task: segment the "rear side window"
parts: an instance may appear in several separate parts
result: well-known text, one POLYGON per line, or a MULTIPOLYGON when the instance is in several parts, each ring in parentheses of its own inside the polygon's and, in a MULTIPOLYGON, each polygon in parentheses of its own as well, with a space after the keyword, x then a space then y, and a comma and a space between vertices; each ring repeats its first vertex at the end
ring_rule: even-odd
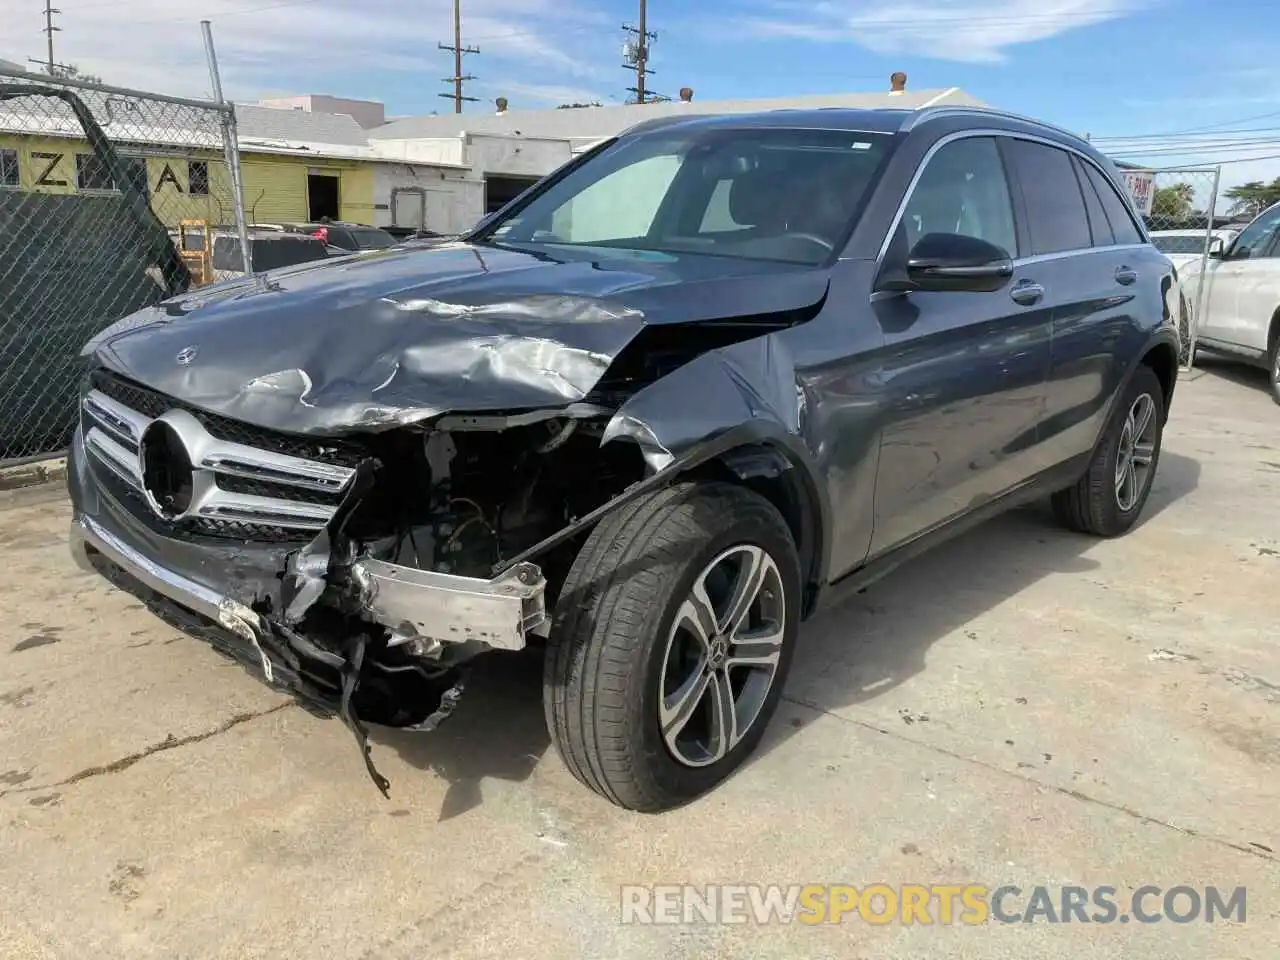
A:
POLYGON ((1094 188, 1104 208, 1114 237, 1117 244, 1134 244, 1143 242, 1141 233, 1135 224, 1126 202, 1102 174, 1090 163, 1079 160, 1079 166, 1085 173, 1088 181, 1094 188))
POLYGON ((1033 255, 1049 254, 1092 247, 1092 239, 1083 196, 1073 168, 1071 155, 1065 151, 1034 142, 1013 139, 1009 141, 1009 154, 1013 158, 1027 211, 1028 227, 1033 255))

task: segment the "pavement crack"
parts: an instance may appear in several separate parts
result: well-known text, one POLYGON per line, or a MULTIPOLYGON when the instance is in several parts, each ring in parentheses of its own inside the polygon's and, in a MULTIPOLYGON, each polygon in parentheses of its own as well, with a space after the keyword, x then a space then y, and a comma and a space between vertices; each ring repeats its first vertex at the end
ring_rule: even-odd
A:
POLYGON ((121 772, 128 769, 142 760, 159 753, 202 742, 223 734, 240 725, 278 712, 296 704, 292 701, 287 701, 264 710, 236 714, 210 730, 182 737, 167 736, 164 740, 109 763, 87 768, 57 782, 36 786, 27 786, 0 792, 0 798, 13 794, 22 794, 45 791, 78 783, 92 778, 121 772))
POLYGON ((1078 790, 1060 786, 1018 773, 995 764, 906 736, 869 722, 840 715, 814 703, 783 694, 781 699, 844 723, 860 727, 891 738, 1006 777, 1037 786, 1086 804, 1097 806, 1125 815, 1144 824, 1164 828, 1187 837, 1201 840, 1274 863, 1280 863, 1280 856, 1251 845, 1232 841, 1222 837, 1201 833, 1193 829, 1168 822, 1123 805, 1089 795, 1078 790))

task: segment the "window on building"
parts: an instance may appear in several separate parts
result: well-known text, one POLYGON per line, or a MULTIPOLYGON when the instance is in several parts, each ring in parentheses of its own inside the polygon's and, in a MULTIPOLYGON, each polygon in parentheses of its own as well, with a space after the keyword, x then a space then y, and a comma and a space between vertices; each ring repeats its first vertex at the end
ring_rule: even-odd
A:
POLYGON ((199 160, 188 161, 188 193, 193 196, 208 196, 210 192, 209 169, 207 161, 199 160))
POLYGON ((10 148, 0 148, 0 186, 15 187, 20 185, 18 152, 14 149, 10 148))
POLYGON ((96 154, 82 154, 76 154, 76 165, 77 189, 91 191, 95 190, 106 191, 115 189, 108 167, 96 154))

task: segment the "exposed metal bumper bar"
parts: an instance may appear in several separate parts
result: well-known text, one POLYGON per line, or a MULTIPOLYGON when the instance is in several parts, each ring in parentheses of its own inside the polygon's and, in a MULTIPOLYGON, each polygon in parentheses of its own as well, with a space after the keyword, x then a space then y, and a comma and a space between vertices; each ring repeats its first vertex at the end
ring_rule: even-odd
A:
MULTIPOLYGON (((425 571, 370 559, 357 562, 352 569, 353 578, 364 587, 365 606, 371 618, 393 630, 404 631, 445 644, 479 642, 496 649, 517 650, 524 648, 526 633, 545 634, 550 625, 545 606, 546 581, 536 564, 522 563, 489 580, 425 571)), ((72 539, 89 545, 140 582, 165 597, 230 629, 261 651, 260 639, 270 628, 255 611, 213 589, 167 569, 120 539, 88 515, 79 515, 72 522, 72 539)), ((264 655, 264 668, 271 671, 264 655)))
POLYGON ((545 604, 546 581, 538 567, 530 562, 516 565, 489 581, 401 566, 378 560, 365 560, 354 564, 353 575, 365 588, 365 605, 374 618, 391 629, 444 643, 480 642, 498 650, 524 649, 527 632, 544 635, 549 627, 545 604))

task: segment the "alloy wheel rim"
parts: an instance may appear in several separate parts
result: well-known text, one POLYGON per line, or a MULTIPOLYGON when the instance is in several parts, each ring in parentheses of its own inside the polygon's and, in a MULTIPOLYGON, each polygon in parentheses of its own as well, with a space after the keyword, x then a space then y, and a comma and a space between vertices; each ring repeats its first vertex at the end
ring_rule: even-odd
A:
POLYGON ((658 721, 665 745, 677 761, 689 767, 704 767, 723 759, 756 724, 777 675, 786 626, 784 588, 776 563, 766 551, 755 545, 737 545, 718 554, 695 578, 691 591, 676 613, 666 644, 659 687, 658 721))
POLYGON ((1156 419, 1154 399, 1145 393, 1138 396, 1130 407, 1121 432, 1115 474, 1115 492, 1117 505, 1121 512, 1128 512, 1135 508, 1146 485, 1155 454, 1156 419))

